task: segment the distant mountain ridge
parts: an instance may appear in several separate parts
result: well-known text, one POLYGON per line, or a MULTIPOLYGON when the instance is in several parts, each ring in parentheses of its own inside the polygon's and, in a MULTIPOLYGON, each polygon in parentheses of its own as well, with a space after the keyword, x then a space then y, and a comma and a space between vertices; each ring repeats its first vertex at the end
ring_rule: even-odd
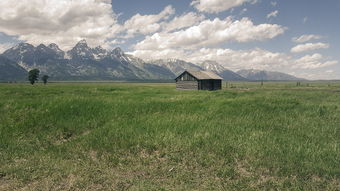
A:
POLYGON ((150 61, 150 63, 161 67, 166 68, 169 70, 176 76, 180 75, 183 71, 187 70, 198 71, 203 70, 201 67, 192 63, 177 59, 158 59, 160 60, 156 60, 150 61))
MULTIPOLYGON (((21 43, 5 51, 0 57, 0 81, 13 80, 23 80, 27 78, 27 71, 36 68, 40 70, 42 75, 46 74, 49 75, 51 80, 144 80, 172 80, 178 75, 186 70, 195 70, 193 71, 204 70, 211 71, 221 76, 224 80, 231 81, 237 81, 256 80, 256 74, 252 75, 252 73, 245 70, 236 73, 223 67, 222 65, 214 61, 207 61, 197 64, 192 63, 177 59, 166 59, 154 60, 146 62, 141 59, 125 53, 119 47, 112 50, 106 50, 100 46, 93 48, 89 47, 85 40, 80 40, 73 48, 66 52, 60 49, 57 44, 52 43, 48 45, 41 44, 36 47, 27 43, 21 43)), ((279 79, 291 80, 299 78, 285 74, 279 73, 279 79)), ((273 77, 273 73, 268 72, 264 80, 278 79, 273 77)))
POLYGON ((90 48, 84 39, 75 45, 72 49, 66 52, 62 51, 56 44, 51 44, 47 46, 42 44, 36 47, 26 43, 22 43, 5 51, 2 56, 7 58, 15 62, 27 71, 34 68, 38 68, 42 74, 46 74, 55 80, 163 80, 172 79, 176 76, 172 72, 165 68, 147 63, 131 55, 125 54, 119 47, 111 51, 108 51, 99 46, 94 48, 90 48))
POLYGON ((199 65, 202 69, 207 71, 211 71, 217 74, 223 78, 224 80, 229 81, 247 81, 247 79, 236 73, 232 71, 225 68, 221 65, 215 61, 205 61, 203 62, 197 65, 199 65))
POLYGON ((298 78, 296 77, 291 75, 279 72, 268 71, 262 70, 257 70, 251 69, 245 70, 246 69, 237 71, 237 75, 238 74, 247 79, 253 81, 262 81, 260 80, 267 81, 297 81, 304 80, 306 79, 298 78))

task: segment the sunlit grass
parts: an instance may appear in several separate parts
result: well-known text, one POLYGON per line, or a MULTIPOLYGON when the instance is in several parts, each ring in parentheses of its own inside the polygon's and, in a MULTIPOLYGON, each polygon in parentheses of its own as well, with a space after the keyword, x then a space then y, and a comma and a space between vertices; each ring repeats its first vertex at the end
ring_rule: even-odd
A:
POLYGON ((68 83, 31 86, 27 84, 0 84, 0 190, 10 190, 22 188, 32 190, 71 190, 76 189, 99 190, 105 189, 118 190, 253 190, 273 189, 284 190, 338 190, 340 185, 340 156, 339 152, 340 104, 340 84, 320 82, 305 84, 297 88, 296 83, 271 82, 261 86, 259 82, 248 83, 238 82, 229 82, 234 87, 215 92, 201 91, 175 91, 175 84, 101 83, 68 83))

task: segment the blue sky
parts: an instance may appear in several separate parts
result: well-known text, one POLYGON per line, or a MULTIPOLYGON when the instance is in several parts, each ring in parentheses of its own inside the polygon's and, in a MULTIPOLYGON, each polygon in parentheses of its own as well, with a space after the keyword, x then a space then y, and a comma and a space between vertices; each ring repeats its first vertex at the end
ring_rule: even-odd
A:
POLYGON ((246 68, 271 70, 284 72, 310 79, 340 79, 340 46, 340 27, 338 19, 340 15, 340 1, 336 0, 238 0, 139 0, 76 0, 72 1, 66 0, 25 0, 18 2, 3 0, 0 4, 0 51, 14 45, 19 42, 28 42, 35 45, 56 42, 64 50, 70 49, 79 40, 86 39, 91 46, 101 45, 107 48, 113 48, 117 46, 128 52, 144 59, 177 58, 193 62, 200 62, 206 60, 215 60, 227 68, 234 70, 246 68))

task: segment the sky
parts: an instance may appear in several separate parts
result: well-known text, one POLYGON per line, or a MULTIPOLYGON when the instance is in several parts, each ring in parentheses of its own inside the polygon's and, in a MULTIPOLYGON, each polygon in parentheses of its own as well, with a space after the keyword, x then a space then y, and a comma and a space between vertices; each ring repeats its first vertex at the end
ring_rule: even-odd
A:
POLYGON ((300 77, 314 80, 321 79, 340 79, 340 0, 334 0, 23 0, 19 1, 7 0, 0 0, 0 52, 5 50, 21 42, 26 42, 34 45, 56 43, 64 50, 70 50, 79 40, 86 39, 91 47, 100 46, 109 49, 120 47, 128 53, 146 60, 155 59, 175 58, 197 63, 207 60, 216 61, 228 69, 235 71, 242 69, 255 69, 284 72, 300 77))

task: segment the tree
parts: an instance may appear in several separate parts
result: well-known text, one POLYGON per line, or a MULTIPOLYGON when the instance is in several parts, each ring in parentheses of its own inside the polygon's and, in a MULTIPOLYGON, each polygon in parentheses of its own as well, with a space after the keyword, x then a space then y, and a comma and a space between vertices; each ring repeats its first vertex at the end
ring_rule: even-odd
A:
POLYGON ((47 81, 49 77, 48 75, 45 75, 41 78, 43 82, 46 86, 47 82, 47 81))
POLYGON ((33 85, 36 81, 38 81, 40 71, 37 69, 33 69, 29 71, 28 78, 29 82, 33 85))

